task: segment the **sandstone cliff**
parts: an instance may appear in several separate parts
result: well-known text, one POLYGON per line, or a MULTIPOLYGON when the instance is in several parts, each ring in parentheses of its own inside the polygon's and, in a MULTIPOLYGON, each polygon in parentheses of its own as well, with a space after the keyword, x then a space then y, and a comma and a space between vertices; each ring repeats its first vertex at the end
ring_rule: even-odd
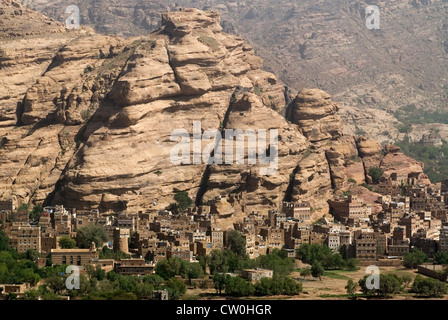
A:
MULTIPOLYGON (((253 45, 257 52, 265 61, 267 70, 276 74, 284 83, 293 88, 318 87, 330 93, 335 101, 344 106, 340 113, 345 123, 344 133, 351 135, 363 135, 383 143, 402 139, 405 135, 397 130, 404 117, 397 117, 395 111, 415 104, 420 114, 445 107, 447 95, 447 78, 448 30, 446 23, 448 2, 439 0, 379 0, 374 2, 358 0, 253 0, 249 1, 215 0, 99 0, 93 1, 71 0, 70 4, 79 5, 82 24, 91 26, 101 33, 128 36, 144 35, 159 28, 161 24, 159 12, 169 9, 175 11, 183 7, 193 7, 204 10, 215 9, 222 13, 224 31, 242 36, 253 45), (380 13, 380 30, 366 28, 366 9, 369 4, 378 6, 380 13)), ((62 21, 67 17, 65 10, 68 4, 66 0, 22 0, 45 14, 62 21)), ((434 129, 433 124, 423 121, 419 126, 413 126, 412 133, 418 140, 425 131, 434 129)), ((443 138, 448 141, 448 126, 441 121, 438 125, 443 138)))
MULTIPOLYGON (((198 205, 220 196, 232 195, 236 202, 232 209, 223 201, 221 214, 236 214, 278 206, 284 200, 310 200, 316 217, 328 211, 327 201, 335 191, 345 190, 350 177, 358 183, 370 180, 365 170, 371 166, 388 166, 390 162, 379 144, 365 139, 344 135, 342 119, 336 114, 340 108, 327 93, 316 89, 302 89, 295 95, 271 73, 262 70, 263 62, 239 36, 223 33, 218 12, 189 9, 163 14, 161 28, 143 37, 127 39, 98 35, 88 28, 68 31, 60 24, 30 10, 11 0, 2 0, 0 12, 9 19, 3 20, 0 41, 0 79, 4 85, 0 89, 0 199, 14 198, 17 202, 40 202, 60 204, 81 209, 94 207, 104 211, 134 211, 164 208, 172 202, 176 190, 186 190, 198 205), (173 163, 172 150, 178 143, 171 138, 174 130, 185 130, 189 135, 199 121, 201 133, 211 131, 223 134, 228 130, 278 130, 278 149, 269 138, 264 153, 278 152, 277 168, 269 174, 262 174, 267 164, 249 163, 246 154, 244 163, 209 164, 198 154, 193 137, 188 153, 189 163, 173 163), (26 27, 31 18, 40 22, 41 28, 26 27)), ((199 150, 213 155, 213 140, 200 140, 199 150)), ((412 172, 420 170, 416 162, 412 172)))

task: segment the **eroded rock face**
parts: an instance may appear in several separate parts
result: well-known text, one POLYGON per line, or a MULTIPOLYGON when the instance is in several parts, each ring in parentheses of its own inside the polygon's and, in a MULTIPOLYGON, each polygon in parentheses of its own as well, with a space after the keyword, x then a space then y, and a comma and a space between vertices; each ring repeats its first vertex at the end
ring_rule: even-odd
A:
MULTIPOLYGON (((283 200, 290 180, 290 175, 297 165, 309 143, 302 135, 296 126, 290 124, 279 114, 263 103, 263 99, 252 92, 236 93, 235 98, 231 103, 224 126, 225 130, 240 130, 245 133, 252 130, 260 137, 260 130, 266 130, 266 140, 264 148, 273 147, 270 128, 278 131, 278 160, 269 160, 267 164, 260 163, 260 157, 256 158, 256 163, 251 164, 245 159, 243 165, 237 164, 237 158, 231 165, 213 165, 209 168, 210 174, 206 192, 204 196, 203 203, 219 195, 225 195, 229 193, 242 194, 243 201, 241 203, 255 210, 265 211, 266 207, 278 207, 283 200), (264 173, 270 167, 274 169, 273 174, 264 173)), ((234 155, 239 151, 248 158, 247 147, 241 149, 234 138, 225 136, 224 130, 223 141, 224 151, 227 144, 234 147, 234 155)), ((273 150, 270 155, 274 156, 273 150)))
MULTIPOLYGON (((25 8, 16 2, 3 0, 0 8, 12 18, 2 21, 3 29, 0 40, 0 101, 0 199, 16 198, 18 202, 46 202, 80 209, 97 208, 101 211, 129 211, 163 209, 172 202, 176 190, 186 190, 197 204, 232 194, 214 209, 224 216, 239 215, 255 210, 266 213, 266 208, 279 206, 283 200, 310 201, 317 215, 328 212, 327 200, 331 198, 335 189, 345 189, 350 178, 359 183, 366 181, 365 168, 381 165, 382 147, 365 139, 342 135, 343 125, 337 113, 339 107, 326 92, 315 89, 303 89, 297 94, 287 88, 271 73, 262 70, 262 60, 254 54, 254 50, 239 37, 221 32, 220 17, 216 12, 186 9, 162 15, 162 29, 143 37, 128 39, 95 35, 90 28, 67 32, 63 26, 25 8), (199 135, 210 131, 222 137, 223 148, 248 149, 234 144, 227 144, 226 130, 267 132, 265 146, 255 152, 257 161, 249 164, 246 154, 241 164, 234 159, 229 163, 211 164, 206 161, 217 144, 211 137, 195 140, 194 130, 199 125, 199 135), (179 158, 179 131, 189 140, 182 164, 179 158), (31 18, 41 22, 42 28, 33 32, 24 27, 31 18), (269 162, 261 163, 260 156, 264 154, 269 162), (276 159, 268 159, 273 153, 279 153, 276 159), (272 163, 274 171, 264 171, 272 163), (269 139, 277 132, 278 141, 269 139), (287 109, 286 118, 280 114, 287 109)), ((387 157, 383 160, 385 166, 391 164, 387 157)))
POLYGON ((427 185, 431 184, 431 183, 427 176, 423 173, 424 165, 423 163, 415 160, 406 155, 401 152, 399 147, 394 145, 386 145, 386 151, 387 153, 382 160, 380 164, 381 169, 383 169, 383 176, 385 179, 389 178, 392 173, 397 172, 402 174, 406 174, 411 175, 419 179, 422 184, 427 185))
MULTIPOLYGON (((274 110, 276 105, 284 105, 284 86, 271 74, 260 69, 263 61, 254 55, 253 50, 238 37, 222 33, 218 15, 213 12, 186 9, 182 11, 163 15, 163 28, 142 39, 128 60, 110 93, 109 100, 102 103, 86 128, 84 135, 85 142, 68 165, 61 181, 62 187, 54 199, 75 206, 98 206, 102 210, 134 210, 151 206, 155 200, 162 209, 172 201, 175 189, 188 190, 190 196, 198 202, 204 202, 237 189, 246 192, 245 206, 256 208, 268 204, 278 204, 283 198, 288 185, 289 177, 308 142, 294 125, 290 124, 274 110), (270 177, 259 173, 260 166, 247 164, 215 165, 208 167, 204 160, 197 164, 192 156, 190 164, 176 165, 170 160, 171 150, 177 143, 169 140, 173 130, 185 130, 191 134, 194 123, 199 121, 201 131, 233 129, 278 129, 283 142, 279 148, 278 172, 270 177)), ((201 141, 202 151, 211 141, 201 141)))
POLYGON ((321 90, 315 89, 303 89, 298 94, 289 115, 290 119, 299 126, 305 137, 307 137, 312 143, 324 141, 331 139, 337 139, 343 135, 343 125, 340 117, 336 114, 340 107, 337 103, 333 102, 328 94, 321 90))
MULTIPOLYGON (((113 44, 118 42, 117 38, 89 35, 93 29, 87 28, 67 32, 63 25, 23 6, 17 1, 2 0, 0 4, 1 20, 0 39, 0 137, 2 144, 0 151, 0 198, 5 199, 13 198, 20 202, 37 201, 42 202, 52 193, 67 163, 71 158, 76 148, 75 136, 81 128, 82 123, 89 119, 88 110, 93 114, 108 82, 107 75, 96 73, 95 75, 84 72, 88 65, 97 66, 106 60, 98 58, 99 50, 108 50, 113 44)), ((109 73, 114 71, 113 67, 109 73)))
POLYGON ((362 136, 356 138, 356 143, 360 157, 363 159, 364 169, 366 177, 368 183, 372 183, 372 179, 369 174, 370 168, 375 167, 379 167, 381 160, 383 157, 383 149, 380 143, 376 141, 368 139, 366 137, 362 136))
POLYGON ((333 193, 330 169, 325 156, 325 152, 320 152, 314 152, 307 156, 305 155, 298 165, 293 186, 292 199, 297 200, 309 201, 312 207, 319 214, 328 213, 328 205, 327 200, 331 198, 333 193))

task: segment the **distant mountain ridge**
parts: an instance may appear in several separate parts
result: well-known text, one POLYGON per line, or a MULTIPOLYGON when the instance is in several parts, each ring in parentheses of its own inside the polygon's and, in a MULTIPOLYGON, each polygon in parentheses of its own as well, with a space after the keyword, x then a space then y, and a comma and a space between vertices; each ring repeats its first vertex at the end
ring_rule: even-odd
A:
MULTIPOLYGON (((313 87, 328 91, 342 107, 341 114, 346 123, 345 132, 349 134, 364 134, 383 143, 392 142, 405 136, 398 130, 402 120, 395 117, 395 110, 414 104, 420 111, 444 109, 447 105, 448 93, 448 24, 446 18, 448 14, 448 2, 441 0, 392 0, 371 2, 380 8, 380 30, 368 30, 365 25, 367 3, 359 0, 306 0, 302 1, 276 0, 235 1, 225 0, 184 0, 170 1, 152 0, 143 2, 135 0, 120 1, 116 0, 84 1, 76 0, 69 3, 79 5, 83 23, 92 26, 99 32, 105 34, 118 34, 124 36, 143 35, 160 27, 160 12, 169 9, 175 11, 182 7, 194 7, 200 9, 215 9, 222 13, 224 31, 237 34, 244 37, 264 60, 264 69, 274 73, 287 85, 296 89, 313 87)), ((60 21, 64 21, 66 2, 61 0, 27 0, 30 6, 60 21)), ((425 132, 434 129, 430 124, 424 124, 409 134, 417 139, 425 132)), ((448 141, 448 125, 436 125, 444 139, 448 141)))

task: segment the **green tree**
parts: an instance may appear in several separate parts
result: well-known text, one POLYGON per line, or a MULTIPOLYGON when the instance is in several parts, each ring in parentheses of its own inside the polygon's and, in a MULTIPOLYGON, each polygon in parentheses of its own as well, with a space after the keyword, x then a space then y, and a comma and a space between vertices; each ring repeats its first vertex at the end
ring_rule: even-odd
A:
POLYGON ((76 241, 78 245, 78 247, 83 248, 90 248, 92 242, 94 242, 97 248, 99 248, 109 239, 107 234, 103 226, 94 224, 92 224, 87 226, 77 229, 76 241))
POLYGON ((17 294, 13 293, 10 293, 6 294, 6 300, 17 300, 17 294))
POLYGON ((369 170, 369 174, 371 177, 374 184, 378 184, 381 180, 383 174, 383 170, 381 168, 377 167, 370 167, 369 170))
POLYGON ((38 291, 34 289, 30 289, 24 293, 24 300, 38 300, 39 296, 40 296, 38 291))
POLYGON ((255 292, 254 290, 255 295, 262 296, 268 296, 273 295, 273 283, 272 279, 268 278, 263 278, 255 284, 255 292))
POLYGON ((81 274, 79 283, 80 285, 79 289, 69 291, 69 295, 72 297, 81 297, 86 296, 89 292, 97 290, 96 289, 96 287, 92 287, 90 282, 85 275, 81 274))
POLYGON ((99 254, 99 258, 102 259, 113 259, 119 261, 123 259, 129 259, 131 256, 122 251, 116 251, 109 249, 106 245, 105 247, 104 245, 99 254))
POLYGON ((185 262, 184 264, 186 267, 186 275, 190 280, 193 279, 199 279, 204 277, 204 272, 202 268, 199 263, 195 263, 185 262))
POLYGON ((3 251, 8 249, 9 239, 5 232, 1 230, 0 231, 0 251, 3 251))
POLYGON ((213 275, 217 273, 224 273, 228 272, 229 268, 228 262, 224 254, 224 251, 220 250, 212 250, 212 252, 207 257, 207 263, 210 269, 210 273, 213 275))
POLYGON ((119 289, 120 289, 125 292, 135 292, 136 285, 137 285, 139 281, 137 277, 136 276, 126 275, 118 275, 118 283, 119 289))
POLYGON ((167 282, 165 286, 169 293, 170 298, 173 300, 177 300, 183 295, 186 293, 186 287, 185 283, 181 280, 176 278, 170 278, 167 282))
POLYGON ((32 210, 31 211, 29 215, 29 218, 34 221, 38 221, 40 217, 41 213, 42 215, 43 209, 42 204, 36 204, 38 205, 34 205, 32 210))
POLYGON ((105 271, 99 266, 96 266, 96 269, 95 267, 91 265, 88 265, 84 267, 89 277, 89 279, 95 279, 99 281, 100 281, 104 280, 107 276, 105 271))
POLYGON ((353 296, 355 295, 358 285, 351 279, 349 279, 346 286, 345 287, 347 294, 349 294, 353 296))
POLYGON ((217 293, 222 294, 226 287, 227 279, 231 275, 227 275, 223 273, 218 273, 213 276, 214 286, 216 290, 217 293))
POLYGON ((253 295, 255 291, 254 285, 240 277, 228 277, 226 283, 225 290, 227 295, 239 297, 248 296, 253 295))
POLYGON ((311 276, 312 272, 311 274, 311 270, 310 268, 306 268, 304 269, 300 272, 300 275, 305 278, 309 276, 311 276))
POLYGON ((46 291, 46 293, 42 295, 43 300, 51 300, 49 301, 59 300, 61 299, 60 296, 53 292, 48 291, 47 293, 46 291))
POLYGON ((65 279, 58 276, 54 276, 47 278, 45 281, 49 288, 52 290, 54 294, 58 294, 60 293, 66 288, 65 283, 65 279))
POLYGON ((385 275, 381 274, 379 281, 379 289, 374 289, 376 288, 371 289, 367 288, 367 281, 368 275, 364 276, 364 278, 360 279, 358 283, 361 289, 364 294, 382 296, 387 298, 401 292, 403 288, 402 287, 403 281, 398 275, 394 274, 389 274, 385 275))
POLYGON ((342 269, 345 264, 345 263, 342 257, 338 252, 327 257, 324 261, 324 268, 329 269, 342 269))
POLYGON ((324 273, 324 269, 320 262, 319 261, 315 261, 312 265, 311 268, 311 272, 313 277, 317 278, 318 276, 319 280, 322 280, 321 277, 324 273))
POLYGON ((153 275, 148 275, 143 278, 143 282, 147 283, 153 286, 153 287, 157 287, 161 285, 164 281, 164 279, 158 275, 156 274, 151 274, 153 275))
POLYGON ((152 295, 154 289, 152 285, 148 283, 142 282, 141 282, 137 284, 135 288, 135 293, 138 299, 149 299, 153 296, 152 295))
POLYGON ((448 265, 448 252, 446 251, 440 251, 436 253, 434 257, 434 261, 439 264, 448 265))
POLYGON ((155 269, 155 273, 160 276, 166 280, 167 280, 175 276, 180 274, 180 270, 182 265, 182 263, 181 259, 177 258, 169 258, 158 262, 155 269))
POLYGON ((416 268, 417 266, 422 264, 428 260, 428 258, 425 253, 418 248, 414 248, 411 252, 407 253, 404 254, 403 259, 403 263, 405 267, 410 268, 416 268))
POLYGON ((389 274, 385 275, 381 274, 380 277, 380 285, 379 294, 385 297, 391 296, 395 294, 400 293, 402 290, 402 286, 403 282, 402 280, 398 275, 394 274, 389 274))
POLYGON ((199 261, 199 264, 202 268, 205 274, 206 271, 207 263, 206 257, 204 256, 200 256, 196 259, 199 261))
POLYGON ((72 249, 76 248, 76 241, 72 238, 69 236, 64 236, 60 238, 58 242, 60 247, 63 249, 72 249))
POLYGON ((273 270, 275 276, 281 276, 285 277, 289 275, 290 272, 294 270, 295 266, 294 258, 288 258, 286 252, 276 249, 274 249, 271 254, 263 255, 259 256, 256 260, 256 266, 262 268, 273 270))
POLYGON ((246 240, 244 236, 242 236, 240 232, 236 230, 231 230, 233 231, 230 231, 227 238, 228 244, 230 248, 235 254, 241 257, 246 257, 246 240))
POLYGON ((17 210, 20 211, 25 212, 29 212, 30 210, 30 204, 28 203, 22 203, 18 208, 17 210))
POLYGON ((176 195, 175 193, 174 199, 176 202, 170 204, 169 209, 175 213, 181 213, 190 207, 193 203, 193 201, 189 196, 187 191, 183 191, 177 190, 175 188, 176 195))
POLYGON ((350 271, 354 271, 358 270, 358 268, 359 260, 354 258, 349 258, 351 259, 346 260, 345 265, 346 265, 346 269, 350 271))
POLYGON ((447 293, 447 286, 446 284, 435 279, 429 278, 425 278, 420 275, 417 275, 414 280, 413 284, 410 291, 418 295, 426 297, 443 297, 443 295, 447 293))
POLYGON ((289 277, 277 277, 275 278, 262 278, 260 281, 256 282, 254 287, 255 291, 254 290, 255 295, 261 296, 280 295, 280 294, 293 295, 299 294, 302 290, 302 285, 293 279, 289 277))
POLYGON ((21 282, 25 282, 29 283, 33 286, 37 284, 40 280, 41 279, 39 275, 40 274, 35 273, 33 269, 30 268, 26 269, 20 270, 20 272, 18 273, 20 281, 21 282))
POLYGON ((325 269, 340 269, 344 266, 344 262, 341 254, 337 253, 332 253, 331 249, 327 245, 311 244, 304 244, 299 247, 297 253, 299 258, 305 263, 313 264, 315 262, 320 262, 325 269))
POLYGON ((25 254, 26 258, 27 259, 34 262, 37 261, 38 258, 40 258, 40 255, 38 251, 33 249, 28 249, 25 254))
POLYGON ((301 283, 299 283, 290 277, 286 277, 283 281, 283 293, 287 295, 296 295, 302 292, 303 288, 301 283))

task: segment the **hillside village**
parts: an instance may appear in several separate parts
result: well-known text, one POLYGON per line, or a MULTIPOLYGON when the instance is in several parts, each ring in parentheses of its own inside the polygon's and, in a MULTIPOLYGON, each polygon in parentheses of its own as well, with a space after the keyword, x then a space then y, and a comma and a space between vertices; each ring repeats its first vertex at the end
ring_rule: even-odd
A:
MULTIPOLYGON (((397 172, 387 179, 383 179, 376 185, 367 186, 376 190, 380 196, 373 202, 365 201, 355 194, 345 193, 335 200, 329 200, 330 213, 315 221, 311 220, 312 210, 308 202, 284 202, 276 209, 270 209, 265 212, 248 212, 244 218, 235 222, 231 228, 225 229, 219 221, 229 219, 231 215, 219 215, 219 203, 225 201, 231 204, 242 198, 243 194, 218 197, 204 206, 191 206, 182 212, 176 213, 169 210, 150 210, 146 212, 128 213, 100 214, 98 210, 85 211, 67 208, 62 205, 43 208, 39 218, 31 221, 26 205, 16 209, 10 201, 0 202, 0 218, 2 229, 9 238, 9 245, 20 253, 35 249, 41 258, 36 261, 39 266, 45 266, 50 260, 53 265, 75 265, 83 268, 89 265, 124 275, 147 276, 155 273, 156 265, 165 259, 176 258, 193 263, 199 263, 200 257, 206 257, 214 251, 229 248, 228 235, 234 228, 245 238, 245 252, 250 260, 280 250, 288 257, 299 260, 299 247, 315 244, 328 246, 332 252, 343 256, 357 259, 359 266, 403 266, 403 255, 418 248, 429 258, 433 258, 437 252, 448 251, 447 195, 448 191, 448 180, 442 181, 440 189, 432 185, 424 185, 419 177, 397 172), (75 239, 78 230, 90 225, 99 225, 106 230, 109 241, 102 243, 102 248, 96 248, 94 243, 88 248, 61 248, 61 238, 68 237, 75 239), (104 246, 116 252, 124 253, 124 259, 101 259, 99 254, 104 246), (379 212, 371 211, 374 205, 382 206, 379 212)), ((255 269, 242 272, 246 279, 272 277, 272 272, 255 269)))
MULTIPOLYGON (((330 296, 334 280, 344 280, 342 298, 389 297, 400 292, 432 297, 447 295, 448 261, 448 179, 433 184, 424 172, 424 164, 406 155, 399 145, 380 143, 361 134, 344 134, 344 122, 338 113, 343 108, 322 90, 302 88, 298 91, 288 87, 263 67, 263 62, 240 36, 224 33, 219 12, 185 8, 161 13, 161 28, 146 36, 128 39, 97 34, 89 27, 73 30, 24 6, 15 0, 0 0, 0 15, 4 16, 0 36, 0 79, 12 79, 0 89, 0 299, 51 300, 66 299, 141 300, 216 299, 258 297, 308 298, 313 288, 321 286, 330 296), (204 131, 245 130, 275 130, 278 134, 278 145, 258 146, 257 155, 277 152, 275 174, 261 174, 262 163, 176 163, 172 161, 173 131, 187 131, 199 119, 204 131), (366 287, 371 268, 381 269, 381 287, 373 290, 366 287), (383 272, 385 268, 412 271, 412 278, 383 272), (357 272, 357 278, 350 278, 337 272, 357 272), (74 277, 74 290, 68 281, 74 277)), ((447 145, 441 136, 427 135, 418 143, 422 146, 447 145)), ((186 156, 198 156, 200 152, 190 150, 186 156)))

